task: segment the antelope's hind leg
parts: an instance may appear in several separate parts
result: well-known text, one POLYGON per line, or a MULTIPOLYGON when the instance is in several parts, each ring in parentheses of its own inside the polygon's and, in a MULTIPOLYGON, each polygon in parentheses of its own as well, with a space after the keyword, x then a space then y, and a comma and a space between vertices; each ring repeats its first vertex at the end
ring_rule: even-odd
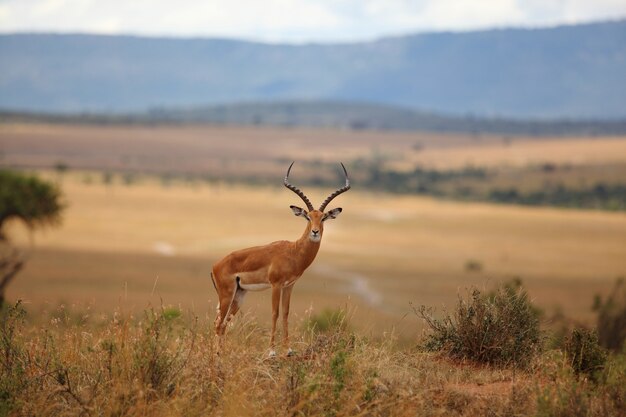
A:
POLYGON ((235 316, 242 306, 244 297, 246 293, 246 291, 239 287, 238 287, 232 301, 230 312, 227 313, 228 315, 226 319, 226 325, 231 319, 231 318, 235 316))
POLYGON ((218 336, 222 336, 224 334, 226 326, 231 317, 239 310, 245 291, 241 289, 238 283, 238 277, 237 281, 227 289, 226 288, 219 292, 219 303, 217 309, 217 316, 215 322, 215 331, 218 336))

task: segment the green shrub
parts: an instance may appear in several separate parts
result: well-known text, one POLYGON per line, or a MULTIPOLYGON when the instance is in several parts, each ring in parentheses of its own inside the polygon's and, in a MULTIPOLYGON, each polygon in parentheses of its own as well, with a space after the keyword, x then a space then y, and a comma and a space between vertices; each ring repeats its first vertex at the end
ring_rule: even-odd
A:
POLYGON ((606 361, 607 356, 606 352, 599 344, 597 334, 593 331, 582 328, 575 328, 567 338, 565 342, 565 352, 576 375, 586 374, 594 380, 596 380, 598 371, 602 370, 606 361))
MULTIPOLYGON (((536 400, 536 409, 535 416, 540 417, 609 417, 626 415, 626 354, 610 354, 603 368, 595 373, 596 380, 592 381, 577 377, 567 360, 560 367, 558 358, 551 358, 549 362, 544 363, 545 366, 557 366, 556 373, 549 378, 550 384, 539 384, 536 400)), ((584 330, 583 334, 594 334, 584 330)))
POLYGON ((454 315, 445 314, 442 319, 434 319, 431 310, 423 306, 415 310, 416 314, 423 319, 431 330, 424 343, 425 348, 432 351, 441 351, 455 358, 472 360, 477 362, 504 366, 509 365, 521 366, 528 364, 528 360, 540 350, 541 341, 538 316, 524 289, 510 286, 502 286, 489 296, 483 296, 478 289, 473 289, 468 300, 460 298, 454 315))
POLYGON ((470 272, 481 272, 483 269, 483 263, 477 260, 471 259, 465 262, 465 266, 464 267, 465 271, 470 272))
POLYGON ((176 309, 162 309, 161 311, 147 310, 145 314, 145 319, 142 325, 142 334, 134 346, 134 365, 144 384, 155 390, 170 393, 174 390, 178 375, 184 365, 182 345, 172 346, 178 336, 175 331, 173 323, 180 315, 180 311, 176 309))
POLYGON ((114 179, 114 175, 112 172, 108 171, 104 171, 103 173, 102 171, 102 183, 106 185, 110 185, 112 184, 114 179))
POLYGON ((178 308, 174 307, 163 308, 161 314, 164 320, 168 321, 175 320, 183 315, 182 314, 182 313, 178 308))
POLYGON ((603 386, 608 398, 608 401, 616 411, 615 415, 626 415, 626 351, 619 354, 610 354, 603 370, 602 379, 603 386))
POLYGON ((348 374, 348 370, 346 366, 347 355, 348 356, 347 352, 343 350, 338 350, 335 354, 332 359, 330 365, 331 374, 334 380, 333 389, 336 399, 338 399, 341 393, 345 386, 346 381, 348 374))
POLYGON ((547 386, 537 395, 537 402, 536 417, 587 417, 595 415, 592 411, 592 393, 586 388, 584 384, 571 380, 569 384, 560 384, 556 386, 547 386))
MULTIPOLYGON (((518 292, 524 292, 524 297, 528 298, 523 288, 523 284, 521 278, 517 277, 514 277, 504 282, 497 288, 495 290, 489 291, 486 295, 490 300, 494 300, 498 293, 499 292, 504 292, 510 295, 512 295, 518 292)), ((542 318, 545 314, 543 310, 532 303, 528 302, 528 307, 532 313, 538 320, 542 318)))
POLYGON ((613 351, 619 351, 626 340, 626 285, 623 278, 617 280, 610 295, 604 301, 598 295, 594 304, 594 309, 598 314, 597 322, 598 336, 599 341, 602 346, 613 351))
POLYGON ((367 401, 371 401, 377 393, 377 386, 370 368, 365 374, 361 374, 362 367, 355 364, 354 355, 361 343, 354 334, 336 327, 331 331, 320 332, 307 330, 307 340, 301 353, 296 356, 296 360, 289 359, 280 366, 286 367, 285 392, 285 398, 289 408, 289 415, 294 416, 298 415, 332 416, 345 414, 346 404, 355 400, 354 396, 356 391, 366 393, 367 401))
POLYGON ((321 313, 311 316, 305 323, 305 328, 310 331, 323 332, 343 331, 348 329, 349 325, 347 317, 346 311, 341 309, 324 309, 321 313))
POLYGON ((21 305, 21 301, 18 301, 14 306, 0 306, 0 415, 9 415, 16 404, 15 398, 17 394, 25 388, 27 384, 26 374, 24 364, 24 354, 25 348, 19 336, 20 331, 25 319, 25 311, 21 305))
POLYGON ((137 181, 137 176, 136 174, 129 172, 127 172, 122 175, 122 180, 124 184, 125 185, 129 186, 135 184, 137 181))

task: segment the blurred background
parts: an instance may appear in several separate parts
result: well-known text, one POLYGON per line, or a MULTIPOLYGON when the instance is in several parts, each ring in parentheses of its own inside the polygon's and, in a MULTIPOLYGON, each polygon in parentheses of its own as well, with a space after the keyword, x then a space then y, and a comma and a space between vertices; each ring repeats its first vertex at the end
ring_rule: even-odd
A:
MULTIPOLYGON (((292 313, 298 319, 329 309, 348 308, 360 329, 377 337, 391 331, 408 340, 419 328, 413 305, 451 306, 468 287, 490 288, 501 282, 521 282, 548 319, 587 323, 593 319, 593 295, 608 295, 617 279, 626 276, 626 4, 622 1, 377 1, 212 1, 146 2, 55 0, 0 1, 0 295, 10 302, 22 298, 34 312, 55 309, 59 304, 101 312, 142 310, 150 305, 172 305, 212 318, 217 300, 208 274, 213 263, 233 250, 301 236, 305 223, 288 209, 301 201, 281 184, 288 165, 296 160, 290 179, 317 205, 342 183, 341 160, 352 178, 353 189, 332 202, 344 209, 342 216, 327 226, 321 252, 294 290, 292 313)), ((270 319, 270 293, 248 295, 245 310, 262 322, 270 319)))

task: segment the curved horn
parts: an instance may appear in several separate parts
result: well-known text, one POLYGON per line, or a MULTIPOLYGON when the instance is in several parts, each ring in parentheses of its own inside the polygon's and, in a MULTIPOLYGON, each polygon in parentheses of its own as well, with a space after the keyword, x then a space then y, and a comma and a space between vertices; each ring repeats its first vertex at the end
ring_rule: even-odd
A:
POLYGON ((330 195, 321 205, 319 209, 319 211, 323 212, 326 207, 334 198, 350 189, 350 184, 348 174, 344 165, 341 163, 345 176, 345 186, 337 190, 330 195))
POLYGON ((290 173, 290 171, 295 161, 293 162, 292 162, 288 169, 287 173, 284 179, 284 185, 295 193, 303 200, 307 207, 309 211, 313 211, 314 209, 312 204, 310 201, 302 191, 288 182, 288 178, 290 173))

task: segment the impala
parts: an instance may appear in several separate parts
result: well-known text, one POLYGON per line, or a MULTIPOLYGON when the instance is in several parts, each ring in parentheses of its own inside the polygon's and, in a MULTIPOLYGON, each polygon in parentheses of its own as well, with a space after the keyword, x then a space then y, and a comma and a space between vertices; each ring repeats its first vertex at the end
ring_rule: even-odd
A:
POLYGON ((292 354, 288 339, 288 319, 291 293, 295 283, 314 260, 318 252, 326 220, 335 219, 342 212, 342 208, 337 208, 324 212, 327 206, 334 198, 350 189, 349 179, 345 166, 341 164, 345 177, 345 186, 331 193, 316 211, 304 192, 288 182, 292 162, 284 179, 284 185, 300 197, 306 205, 308 210, 292 205, 290 207, 294 215, 305 219, 307 224, 302 236, 296 241, 278 241, 262 246, 249 248, 232 252, 213 266, 211 277, 218 296, 217 316, 215 322, 215 332, 221 339, 230 318, 238 312, 247 291, 258 291, 272 288, 272 325, 270 343, 270 356, 275 356, 275 335, 280 306, 282 302, 283 345, 288 355, 292 354))

